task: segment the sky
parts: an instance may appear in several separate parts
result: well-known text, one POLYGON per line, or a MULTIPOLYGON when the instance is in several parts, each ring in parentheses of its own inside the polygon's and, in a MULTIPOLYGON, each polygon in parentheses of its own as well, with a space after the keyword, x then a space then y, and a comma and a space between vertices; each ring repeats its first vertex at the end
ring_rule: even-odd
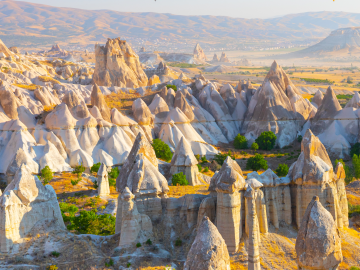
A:
POLYGON ((306 12, 323 11, 342 11, 347 12, 360 13, 360 0, 267 0, 155 0, 63 0, 28 0, 28 2, 44 4, 53 6, 66 7, 95 10, 106 9, 127 12, 146 12, 169 13, 181 15, 204 15, 227 16, 241 18, 270 18, 290 14, 306 12))

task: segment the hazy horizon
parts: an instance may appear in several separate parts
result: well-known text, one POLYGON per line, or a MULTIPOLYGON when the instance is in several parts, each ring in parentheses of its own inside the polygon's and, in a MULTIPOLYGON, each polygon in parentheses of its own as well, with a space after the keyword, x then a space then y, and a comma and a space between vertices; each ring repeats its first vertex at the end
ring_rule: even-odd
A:
POLYGON ((311 0, 294 1, 284 0, 253 0, 250 2, 246 0, 222 0, 221 2, 212 0, 184 0, 177 2, 173 0, 134 0, 130 1, 104 0, 100 2, 97 0, 62 0, 61 2, 58 0, 29 0, 21 2, 28 2, 52 6, 84 9, 93 10, 110 10, 126 12, 145 12, 168 13, 179 15, 199 15, 222 16, 227 16, 237 18, 244 18, 253 19, 258 18, 265 19, 279 17, 291 14, 295 14, 307 12, 319 12, 326 11, 330 12, 334 11, 343 12, 360 13, 360 0, 319 0, 315 1, 311 0))

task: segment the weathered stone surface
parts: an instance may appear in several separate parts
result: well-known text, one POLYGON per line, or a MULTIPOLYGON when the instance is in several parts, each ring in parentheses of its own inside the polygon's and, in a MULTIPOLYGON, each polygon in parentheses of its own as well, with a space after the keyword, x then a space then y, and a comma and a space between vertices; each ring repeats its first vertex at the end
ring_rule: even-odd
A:
POLYGON ((245 199, 246 209, 247 214, 246 217, 246 224, 249 229, 248 236, 249 245, 248 246, 248 270, 261 270, 260 263, 260 253, 259 249, 260 241, 260 232, 259 227, 258 216, 256 210, 256 191, 249 184, 244 195, 245 199))
POLYGON ((95 84, 93 87, 93 89, 91 95, 91 103, 92 105, 97 107, 99 110, 102 116, 105 121, 111 122, 110 115, 110 110, 106 103, 104 96, 101 91, 99 87, 95 84))
POLYGON ((190 121, 193 121, 195 117, 195 116, 191 107, 188 103, 185 97, 181 91, 177 91, 175 98, 174 105, 175 108, 179 108, 187 117, 190 121))
POLYGON ((229 63, 230 63, 230 61, 224 51, 221 55, 220 60, 220 62, 229 63))
POLYGON ((70 91, 66 92, 62 100, 62 103, 65 103, 68 107, 70 110, 74 107, 81 104, 81 102, 77 94, 73 91, 70 91))
POLYGON ((321 105, 322 101, 324 97, 324 96, 320 90, 318 90, 315 94, 312 100, 312 103, 316 104, 316 105, 318 109, 321 105))
POLYGON ((230 270, 230 259, 226 243, 214 224, 210 220, 208 217, 204 217, 198 229, 196 238, 195 239, 188 254, 187 259, 184 266, 184 270, 215 270, 213 269, 222 270, 230 270))
MULTIPOLYGON (((324 146, 316 136, 308 129, 302 141, 301 147, 302 151, 297 161, 290 167, 288 175, 294 185, 291 186, 292 190, 292 194, 295 194, 295 199, 291 201, 295 209, 296 221, 297 226, 299 227, 308 204, 311 200, 313 196, 318 196, 321 202, 326 206, 328 211, 331 213, 339 228, 342 228, 347 223, 344 224, 343 212, 339 204, 338 188, 331 161, 324 146)), ((342 197, 342 205, 345 199, 342 197)))
POLYGON ((297 238, 295 247, 297 255, 297 260, 298 264, 301 269, 307 269, 328 270, 337 269, 338 265, 342 262, 343 257, 342 256, 340 234, 332 215, 323 207, 319 200, 319 197, 315 196, 310 202, 302 219, 297 238))
MULTIPOLYGON (((123 246, 134 245, 139 242, 142 243, 149 239, 153 238, 152 225, 149 216, 142 214, 138 212, 136 204, 133 200, 135 196, 131 192, 127 186, 120 196, 122 201, 122 211, 121 213, 122 217, 120 241, 119 246, 123 246)), ((117 214, 120 215, 120 213, 117 214)))
POLYGON ((8 167, 6 171, 7 180, 7 184, 9 184, 13 180, 16 173, 21 167, 24 164, 27 168, 29 170, 33 173, 35 174, 39 173, 39 165, 32 159, 30 155, 25 152, 22 148, 19 148, 16 153, 16 154, 11 162, 8 167))
POLYGON ((175 91, 171 88, 167 89, 167 88, 165 85, 161 90, 160 95, 165 101, 166 103, 171 109, 174 108, 175 95, 175 91))
MULTIPOLYGON (((0 83, 0 102, 3 109, 5 113, 9 118, 13 119, 17 119, 18 115, 17 108, 21 105, 19 101, 14 94, 12 90, 0 83)), ((1 48, 1 44, 0 42, 0 46, 1 48)))
POLYGON ((102 163, 97 173, 97 177, 98 193, 99 196, 105 196, 110 195, 109 181, 108 176, 107 168, 105 164, 103 163, 102 163))
POLYGON ((148 81, 148 85, 147 83, 148 86, 152 86, 152 85, 161 83, 161 82, 158 76, 156 75, 154 75, 150 77, 148 81))
POLYGON ((43 106, 49 106, 53 105, 60 104, 60 102, 57 97, 54 97, 46 87, 41 87, 36 89, 35 88, 34 94, 36 99, 40 101, 43 106))
POLYGON ((154 121, 153 115, 152 114, 150 110, 144 101, 140 98, 138 98, 133 102, 132 109, 135 120, 137 121, 139 125, 152 125, 154 121))
POLYGON ((101 86, 113 86, 135 88, 147 85, 148 79, 144 71, 142 70, 138 55, 135 53, 126 41, 118 39, 109 39, 108 40, 105 46, 95 45, 95 58, 96 56, 95 71, 93 77, 93 82, 101 86))
POLYGON ((32 172, 23 164, 20 169, 16 172, 14 180, 7 186, 4 192, 0 197, 0 246, 1 252, 9 252, 14 242, 26 237, 27 235, 36 224, 38 222, 45 220, 52 220, 58 228, 65 229, 65 227, 61 214, 55 191, 50 185, 43 186, 37 177, 31 174, 32 172))
POLYGON ((11 56, 12 55, 10 51, 7 47, 3 42, 4 41, 0 40, 0 53, 2 53, 7 57, 11 56))
POLYGON ((197 165, 198 163, 192 151, 191 146, 184 136, 182 137, 179 143, 176 148, 175 152, 171 161, 171 167, 170 171, 172 175, 182 172, 191 186, 200 185, 205 184, 201 180, 201 174, 199 173, 197 165))
POLYGON ((162 112, 168 112, 169 110, 169 108, 167 104, 162 97, 157 94, 156 94, 153 99, 152 102, 148 107, 153 114, 155 115, 162 112))

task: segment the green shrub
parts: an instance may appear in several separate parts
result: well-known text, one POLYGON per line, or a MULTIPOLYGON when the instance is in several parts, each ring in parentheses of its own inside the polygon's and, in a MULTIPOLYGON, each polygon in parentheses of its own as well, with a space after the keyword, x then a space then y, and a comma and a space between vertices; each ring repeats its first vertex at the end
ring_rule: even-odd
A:
POLYGON ((245 136, 239 134, 235 137, 234 141, 233 146, 234 144, 235 149, 247 149, 248 147, 248 142, 245 136))
POLYGON ((175 246, 180 247, 178 246, 182 246, 182 240, 178 238, 175 242, 175 246))
POLYGON ((354 175, 356 179, 359 179, 360 177, 360 159, 358 155, 354 154, 352 160, 352 162, 354 170, 354 175))
POLYGON ((169 89, 170 88, 172 88, 176 93, 177 89, 177 86, 175 85, 171 85, 169 84, 165 86, 169 89))
POLYGON ((162 159, 168 162, 171 161, 173 154, 171 151, 169 146, 160 139, 154 139, 152 145, 155 151, 156 155, 157 158, 162 159))
POLYGON ((129 268, 131 265, 131 263, 127 263, 127 266, 125 267, 129 268))
POLYGON ((197 164, 197 166, 200 173, 202 170, 202 166, 199 164, 197 164))
POLYGON ((114 263, 113 259, 110 258, 109 262, 107 264, 105 261, 105 267, 110 267, 114 265, 114 263))
POLYGON ((209 172, 209 167, 205 167, 204 172, 209 172))
POLYGON ((147 245, 152 245, 152 243, 151 239, 148 239, 146 242, 147 245))
POLYGON ((265 169, 264 170, 268 169, 267 161, 266 161, 262 155, 258 154, 257 154, 253 157, 251 157, 247 160, 246 169, 250 170, 257 171, 261 169, 265 169))
POLYGON ((118 167, 113 167, 109 173, 108 175, 109 177, 109 184, 110 186, 114 186, 115 188, 116 184, 116 180, 120 173, 120 169, 119 171, 118 167))
POLYGON ((351 266, 349 270, 360 270, 360 268, 358 267, 352 266, 352 268, 351 266))
POLYGON ((279 164, 277 170, 276 168, 276 173, 279 177, 283 177, 287 175, 289 170, 289 167, 285 164, 279 164))
POLYGON ((94 182, 93 188, 94 187, 96 190, 98 188, 98 184, 96 179, 94 182))
POLYGON ((81 180, 81 178, 79 178, 75 180, 71 180, 71 184, 74 186, 78 184, 81 180))
POLYGON ((258 145, 260 150, 271 150, 274 148, 277 137, 276 136, 272 131, 265 131, 267 132, 262 132, 261 134, 255 141, 258 145))
POLYGON ((207 156, 202 156, 201 159, 201 163, 208 163, 208 161, 206 157, 207 156))
POLYGON ((138 248, 142 246, 141 243, 137 243, 136 246, 138 248))
POLYGON ((92 173, 97 173, 101 165, 101 163, 97 163, 93 165, 90 170, 92 173))
POLYGON ((41 171, 41 179, 43 180, 43 184, 46 185, 51 181, 53 177, 53 173, 50 168, 49 166, 45 166, 41 171))
POLYGON ((116 217, 110 214, 106 214, 98 215, 95 213, 98 212, 94 209, 90 211, 80 211, 80 216, 74 216, 69 218, 70 224, 66 227, 70 230, 74 230, 80 234, 91 234, 104 236, 107 235, 111 235, 115 234, 115 227, 116 217))
POLYGON ((348 202, 348 215, 350 219, 353 215, 354 214, 360 214, 360 205, 352 205, 352 204, 348 202))
POLYGON ((59 257, 60 255, 60 253, 56 251, 54 251, 50 254, 55 257, 59 257))
POLYGON ((80 178, 82 174, 85 170, 85 168, 82 163, 80 165, 75 167, 72 173, 74 174, 78 174, 76 175, 80 178))
POLYGON ((70 219, 75 216, 75 213, 77 213, 79 209, 75 205, 62 202, 58 204, 59 205, 62 215, 64 222, 68 222, 72 220, 70 219))
POLYGON ((360 154, 360 143, 356 143, 351 147, 350 156, 351 157, 353 157, 354 153, 355 154, 359 156, 360 154))
POLYGON ((257 151, 259 149, 259 145, 255 142, 253 144, 252 142, 251 149, 252 150, 257 151))
POLYGON ((222 166, 224 162, 228 156, 232 158, 234 161, 235 159, 235 157, 233 156, 231 151, 229 149, 228 153, 224 154, 220 153, 215 155, 214 158, 214 159, 218 164, 222 166))
POLYGON ((189 185, 189 184, 186 178, 186 174, 185 176, 181 171, 180 173, 174 174, 172 177, 172 182, 173 186, 177 186, 178 183, 181 186, 185 186, 189 185))
POLYGON ((297 138, 297 141, 301 143, 303 138, 300 134, 297 138))

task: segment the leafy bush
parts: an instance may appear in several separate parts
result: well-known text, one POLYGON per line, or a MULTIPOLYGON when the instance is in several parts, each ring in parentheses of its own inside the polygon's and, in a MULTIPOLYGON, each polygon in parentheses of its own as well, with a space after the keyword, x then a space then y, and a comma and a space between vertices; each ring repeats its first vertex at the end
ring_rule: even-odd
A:
POLYGON ((349 76, 347 78, 347 82, 348 84, 352 84, 353 82, 353 78, 349 76))
POLYGON ((301 143, 303 138, 300 134, 297 138, 297 141, 301 143))
POLYGON ((152 245, 152 243, 151 239, 148 239, 146 242, 147 245, 152 245))
POLYGON ((267 161, 266 161, 262 155, 258 154, 257 154, 253 157, 251 157, 247 160, 246 169, 250 170, 257 171, 261 169, 265 169, 264 170, 268 169, 267 161))
POLYGON ((60 253, 56 251, 54 251, 50 254, 55 257, 59 257, 60 255, 60 253))
POLYGON ((107 264, 105 261, 105 267, 110 267, 114 265, 114 263, 113 259, 110 258, 109 262, 107 264))
MULTIPOLYGON (((80 211, 80 216, 69 216, 67 220, 71 223, 67 226, 68 230, 74 230, 80 234, 91 234, 104 236, 107 235, 111 235, 115 234, 115 227, 116 217, 110 214, 97 215, 95 209, 89 211, 80 211)), ((61 208, 63 214, 62 208, 61 208)), ((64 213, 63 216, 64 219, 64 213)))
POLYGON ((228 153, 224 154, 220 153, 215 155, 214 158, 214 159, 218 164, 222 166, 224 162, 228 156, 232 158, 234 161, 235 159, 235 157, 233 156, 231 151, 229 149, 228 153))
POLYGON ((245 136, 238 134, 235 138, 233 143, 236 150, 237 149, 247 149, 248 147, 248 142, 245 136))
POLYGON ((201 157, 198 153, 196 156, 195 154, 195 158, 196 158, 198 162, 200 161, 201 157))
POLYGON ((186 178, 186 174, 185 176, 181 171, 180 173, 174 174, 172 177, 172 182, 173 186, 177 186, 178 183, 181 186, 185 186, 189 185, 189 184, 186 178))
POLYGON ((360 214, 360 205, 352 205, 352 204, 348 202, 348 215, 350 219, 353 215, 354 214, 360 214))
POLYGON ((72 173, 74 174, 78 174, 76 175, 80 178, 82 174, 85 170, 85 168, 82 163, 80 165, 75 167, 72 173))
POLYGON ((49 166, 45 166, 41 171, 41 179, 43 180, 43 184, 46 185, 51 181, 53 177, 53 173, 50 168, 49 166))
POLYGON ((199 164, 197 164, 197 166, 200 173, 202 170, 202 166, 199 164))
POLYGON ((120 173, 120 169, 119 171, 118 167, 113 167, 109 173, 108 175, 109 177, 109 184, 110 186, 114 186, 115 188, 116 184, 116 180, 120 173))
POLYGON ((204 172, 209 172, 209 167, 205 167, 204 172))
POLYGON ((252 142, 251 149, 252 150, 257 151, 259 149, 259 145, 255 142, 253 144, 252 142))
POLYGON ((173 154, 171 151, 169 146, 160 139, 154 139, 152 145, 155 151, 156 155, 157 158, 162 159, 168 162, 171 161, 173 154))
POLYGON ((177 89, 177 86, 175 85, 171 85, 169 84, 165 86, 169 89, 170 88, 172 88, 176 93, 177 89))
POLYGON ((138 248, 142 246, 141 243, 137 243, 136 246, 138 248))
POLYGON ((97 173, 101 165, 101 163, 97 163, 93 165, 90 170, 92 173, 97 173))
POLYGON ((358 267, 353 266, 348 270, 360 270, 360 268, 358 267))
POLYGON ((255 141, 258 145, 260 150, 271 150, 274 148, 277 137, 276 136, 272 131, 265 131, 267 132, 262 132, 261 134, 255 141))
POLYGON ((285 164, 279 164, 277 170, 276 168, 276 173, 279 177, 283 177, 287 175, 289 170, 289 167, 285 164))
POLYGON ((57 270, 58 269, 57 265, 51 265, 47 267, 47 270, 57 270))
POLYGON ((127 266, 125 267, 129 268, 131 265, 131 263, 127 263, 127 266))
POLYGON ((352 160, 352 162, 354 170, 354 175, 356 179, 359 179, 360 177, 360 159, 358 155, 354 154, 352 160))
POLYGON ((360 142, 356 143, 351 147, 350 156, 351 157, 353 157, 354 154, 358 155, 359 157, 360 153, 360 143, 358 143, 360 142))
POLYGON ((79 209, 75 205, 62 202, 58 204, 59 205, 62 215, 64 222, 69 222, 75 215, 75 213, 77 213, 79 209))
POLYGON ((71 180, 71 184, 74 186, 78 184, 81 180, 81 178, 79 178, 75 180, 71 180))
POLYGON ((178 238, 175 242, 175 246, 180 247, 178 246, 182 246, 182 240, 178 238))

